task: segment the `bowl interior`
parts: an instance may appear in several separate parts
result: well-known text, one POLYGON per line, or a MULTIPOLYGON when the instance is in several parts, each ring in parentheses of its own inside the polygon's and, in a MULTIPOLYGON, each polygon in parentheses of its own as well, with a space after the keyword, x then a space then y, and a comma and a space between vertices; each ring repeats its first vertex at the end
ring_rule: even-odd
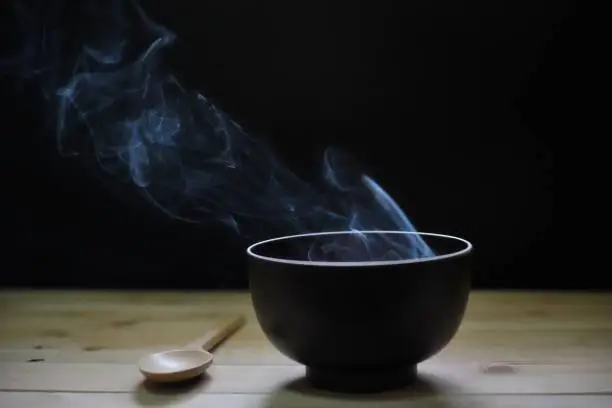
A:
POLYGON ((471 250, 471 244, 463 239, 447 235, 428 233, 393 231, 339 231, 297 235, 276 238, 260 242, 249 247, 247 252, 252 256, 274 262, 309 263, 323 263, 336 264, 340 263, 405 262, 425 261, 443 257, 453 256, 471 250))

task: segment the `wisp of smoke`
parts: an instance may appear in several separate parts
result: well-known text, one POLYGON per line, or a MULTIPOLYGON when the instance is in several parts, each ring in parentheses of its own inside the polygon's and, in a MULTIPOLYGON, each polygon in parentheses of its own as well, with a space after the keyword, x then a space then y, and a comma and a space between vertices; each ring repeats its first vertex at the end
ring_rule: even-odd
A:
MULTIPOLYGON (((280 230, 295 234, 336 230, 354 231, 385 230, 415 231, 414 226, 398 205, 372 178, 345 165, 345 155, 334 149, 326 150, 323 161, 323 175, 327 187, 323 192, 301 179, 282 163, 263 139, 253 137, 206 96, 183 88, 179 82, 163 65, 163 52, 177 40, 175 34, 149 18, 137 3, 126 0, 83 0, 70 6, 70 12, 83 28, 75 35, 62 24, 68 9, 62 1, 37 2, 33 9, 17 4, 15 25, 24 31, 19 35, 23 46, 13 55, 0 61, 2 72, 40 81, 44 93, 55 112, 54 123, 59 152, 68 155, 80 155, 89 148, 101 168, 122 182, 129 183, 146 197, 148 201, 171 217, 193 223, 216 219, 249 239, 267 238, 265 231, 280 230)), ((432 256, 433 252, 417 234, 363 235, 362 239, 337 243, 331 250, 344 261, 365 261, 414 258, 432 256)), ((325 260, 330 256, 320 248, 308 248, 309 260, 325 260)))

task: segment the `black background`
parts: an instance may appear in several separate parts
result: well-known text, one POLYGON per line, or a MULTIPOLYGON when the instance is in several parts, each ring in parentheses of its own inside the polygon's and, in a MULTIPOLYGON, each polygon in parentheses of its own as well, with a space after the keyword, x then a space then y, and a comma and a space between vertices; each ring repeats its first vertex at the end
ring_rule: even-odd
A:
MULTIPOLYGON (((141 3, 154 19, 171 28, 181 38, 172 58, 175 71, 187 87, 200 90, 213 97, 252 133, 268 138, 286 162, 299 174, 307 175, 317 167, 323 149, 332 143, 349 151, 370 168, 373 176, 401 205, 420 230, 458 235, 471 240, 476 248, 475 287, 597 287, 603 285, 596 276, 563 274, 552 261, 558 252, 553 243, 552 202, 553 141, 562 133, 566 116, 575 106, 566 93, 575 48, 573 6, 570 2, 518 1, 343 2, 321 1, 300 2, 235 0, 219 2, 174 1, 141 3)), ((13 80, 3 78, 6 105, 2 111, 4 146, 3 150, 5 250, 2 279, 6 285, 28 285, 198 288, 246 286, 244 243, 223 227, 186 225, 169 219, 144 202, 120 199, 86 165, 57 155, 53 141, 40 121, 42 107, 33 89, 17 89, 13 80)))

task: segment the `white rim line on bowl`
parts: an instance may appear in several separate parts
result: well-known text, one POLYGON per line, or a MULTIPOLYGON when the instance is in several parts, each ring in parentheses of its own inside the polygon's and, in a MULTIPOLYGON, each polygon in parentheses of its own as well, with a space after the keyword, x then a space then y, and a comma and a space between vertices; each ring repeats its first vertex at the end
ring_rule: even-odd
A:
POLYGON ((310 236, 333 235, 348 234, 355 233, 352 231, 337 231, 309 233, 278 237, 258 242, 249 246, 246 251, 250 256, 271 262, 297 265, 312 266, 335 267, 361 267, 376 266, 395 265, 424 262, 429 262, 457 256, 471 251, 473 245, 468 241, 458 237, 443 234, 420 232, 394 231, 365 230, 356 232, 368 234, 399 234, 429 236, 451 239, 463 242, 466 246, 464 249, 451 253, 429 257, 412 259, 383 261, 349 262, 311 261, 306 261, 269 257, 257 254, 254 251, 257 247, 272 242, 310 236))

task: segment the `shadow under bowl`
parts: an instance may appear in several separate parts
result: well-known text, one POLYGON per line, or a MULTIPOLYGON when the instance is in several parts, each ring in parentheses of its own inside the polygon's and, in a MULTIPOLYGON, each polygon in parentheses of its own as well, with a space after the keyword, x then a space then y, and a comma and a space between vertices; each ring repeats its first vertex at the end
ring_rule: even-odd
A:
POLYGON ((417 364, 429 358, 444 348, 455 335, 462 321, 469 297, 472 245, 464 239, 441 234, 391 231, 369 231, 357 232, 343 231, 280 237, 256 243, 248 248, 250 294, 258 322, 270 342, 283 354, 306 367, 306 377, 313 387, 340 392, 378 392, 408 386, 417 379, 417 364), (341 242, 346 243, 357 234, 368 240, 374 238, 380 242, 420 242, 428 245, 436 254, 425 258, 384 261, 310 261, 307 250, 341 242))

